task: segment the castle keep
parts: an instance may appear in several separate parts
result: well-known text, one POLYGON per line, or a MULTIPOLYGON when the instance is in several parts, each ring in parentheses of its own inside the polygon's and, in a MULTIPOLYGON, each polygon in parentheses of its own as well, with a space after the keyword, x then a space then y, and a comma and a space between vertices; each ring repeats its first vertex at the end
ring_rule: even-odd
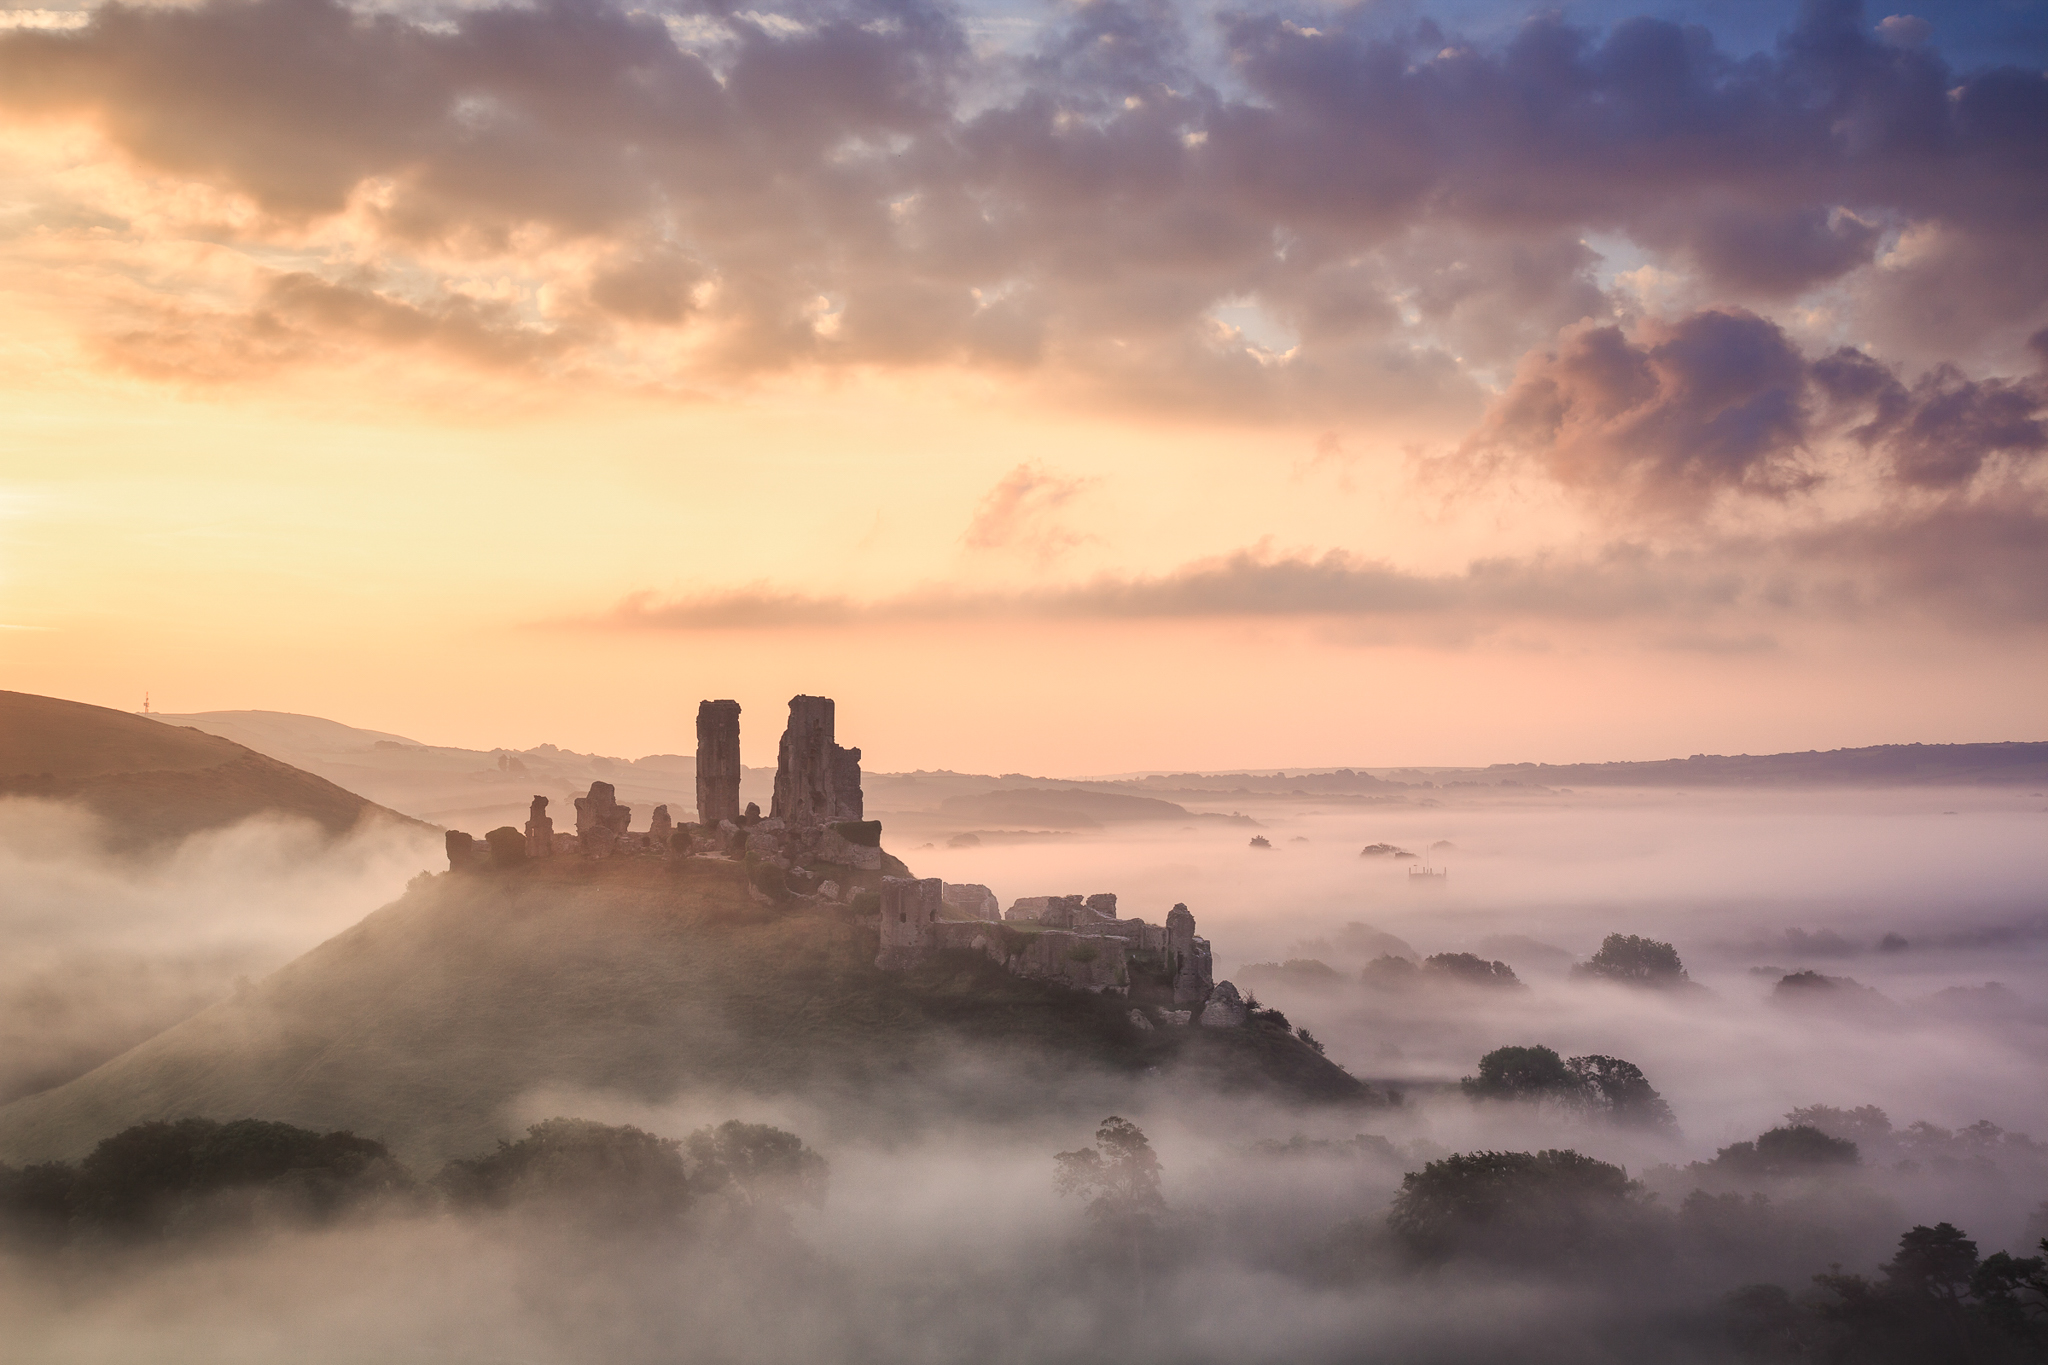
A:
MULTIPOLYGON (((732 700, 704 700, 697 712, 696 821, 678 825, 665 804, 654 807, 645 833, 631 830, 632 807, 618 803, 613 785, 600 781, 575 800, 576 831, 556 831, 545 796, 534 795, 524 831, 503 827, 478 840, 456 830, 445 835, 451 871, 471 871, 557 857, 709 857, 744 862, 755 897, 771 900, 770 891, 806 900, 844 904, 879 930, 878 968, 904 971, 947 949, 984 953, 1013 974, 1099 993, 1127 995, 1135 972, 1172 987, 1172 1007, 1154 1011, 1167 1024, 1243 1025, 1247 1011, 1230 982, 1214 983, 1211 949, 1186 905, 1174 905, 1162 926, 1120 916, 1114 893, 1019 897, 1005 913, 989 887, 916 877, 881 849, 879 823, 865 820, 858 750, 837 744, 832 698, 793 696, 780 744, 770 815, 740 804, 740 705, 732 700)), ((1133 1024, 1149 1028, 1151 1021, 1133 1009, 1133 1024)))

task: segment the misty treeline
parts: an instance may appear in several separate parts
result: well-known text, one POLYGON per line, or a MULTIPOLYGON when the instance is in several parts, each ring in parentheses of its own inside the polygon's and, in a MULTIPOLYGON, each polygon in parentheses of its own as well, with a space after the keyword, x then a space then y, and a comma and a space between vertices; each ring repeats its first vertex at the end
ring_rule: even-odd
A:
POLYGON ((343 1218, 455 1211, 516 1211, 612 1231, 676 1224, 708 1203, 726 1214, 779 1211, 791 1204, 821 1204, 828 1185, 828 1164, 794 1135, 770 1126, 733 1120, 674 1139, 585 1119, 557 1118, 533 1125, 519 1141, 500 1141, 494 1151, 448 1162, 436 1175, 423 1180, 395 1159, 382 1143, 344 1131, 320 1133, 276 1121, 187 1119, 136 1124, 99 1142, 83 1160, 0 1167, 0 1233, 19 1248, 36 1249, 174 1240, 241 1231, 268 1224, 316 1225, 343 1218))
MULTIPOLYGON (((827 1205, 828 1164, 794 1133, 735 1120, 670 1139, 634 1127, 557 1117, 422 1179, 373 1140, 256 1119, 151 1121, 109 1136, 81 1160, 0 1169, 0 1226, 17 1265, 110 1267, 117 1277, 287 1230, 384 1229, 401 1241, 452 1219, 507 1244, 543 1247, 559 1295, 616 1273, 622 1249, 637 1248, 632 1290, 612 1289, 617 1313, 662 1313, 660 1264, 701 1267, 706 1253, 774 1271, 743 1311, 771 1313, 805 1295, 895 1295, 876 1333, 950 1332, 968 1309, 1014 1323, 1018 1358, 1211 1358, 1170 1324, 1203 1296, 1251 1283, 1306 1304, 1366 1304, 1391 1291, 1449 1303, 1508 1293, 1552 1335, 1514 1359, 2012 1363, 2048 1358, 2048 1247, 1983 1248, 1950 1222, 1910 1223, 1891 1204, 1881 1178, 1921 1161, 1984 1173, 1997 1158, 2043 1192, 2039 1145, 1981 1124, 1957 1134, 1920 1123, 1898 1131, 1880 1109, 1809 1106, 1705 1161, 1640 1173, 1572 1149, 1450 1151, 1376 1135, 1239 1142, 1178 1187, 1139 1121, 1111 1115, 1081 1147, 1041 1150, 1038 1181, 1055 1237, 1037 1242, 992 1217, 982 1238, 1002 1251, 999 1274, 959 1270, 958 1300, 917 1285, 931 1268, 866 1266, 862 1243, 796 1216, 827 1205), (1084 1304, 1116 1333, 1067 1353, 1031 1315, 1042 1302, 1084 1304), (1335 1223, 1302 1216, 1301 1195, 1351 1210, 1335 1223)), ((1564 1059, 1541 1047, 1508 1047, 1482 1058, 1469 1104, 1541 1112, 1562 1082, 1656 1097, 1641 1073, 1614 1058, 1564 1059), (1551 1082, 1493 1094, 1487 1079, 1518 1076, 1551 1082)), ((947 1183, 939 1147, 913 1142, 884 1165, 856 1165, 891 1201, 980 1200, 979 1182, 947 1183)), ((1500 1359, 1471 1347, 1474 1327, 1444 1320, 1440 1349, 1305 1352, 1295 1359, 1500 1359)), ((874 1191, 840 1189, 860 1206, 874 1191)), ((992 1179, 1004 1157, 983 1158, 992 1179)))

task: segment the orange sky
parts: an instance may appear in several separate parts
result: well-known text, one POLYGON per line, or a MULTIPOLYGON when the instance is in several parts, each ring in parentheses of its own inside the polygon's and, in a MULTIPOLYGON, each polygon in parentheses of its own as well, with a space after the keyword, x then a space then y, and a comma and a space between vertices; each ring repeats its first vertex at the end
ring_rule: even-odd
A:
MULTIPOLYGON (((1094 773, 1165 767, 1550 761, 2042 737, 2042 390, 2026 340, 2048 317, 2048 288, 1965 291, 1958 262, 2006 249, 1993 227, 1872 181, 1851 218, 1823 205, 1831 262, 1769 271, 1675 236, 1659 215, 1685 185, 1585 224, 1532 203, 1520 225, 1418 206, 1393 223, 1229 184, 1216 163, 1240 115, 1154 84, 1096 107, 1079 92, 1126 78, 1075 74, 1043 135, 1125 158, 1113 210, 1062 146, 1024 180, 969 114, 978 68, 936 38, 914 60, 955 62, 952 90, 865 126, 860 100, 816 113, 847 140, 759 144, 811 198, 688 197, 744 130, 690 144, 658 213, 590 168, 627 140, 589 89, 559 108, 531 82, 434 96, 463 129, 518 106, 528 172, 500 184, 480 149, 438 165, 406 129, 353 131, 351 93, 258 80, 219 96, 145 7, 129 33, 69 20, 1 35, 0 266, 0 652, 6 686, 130 708, 287 710, 477 748, 551 743, 624 755, 688 749, 699 697, 742 699, 763 761, 790 693, 829 693, 870 767, 1094 773), (1915 322, 1912 299, 1932 290, 1983 320, 1967 347, 1915 322), (1148 205, 1140 151, 1188 178, 1148 205), (931 170, 937 145, 1007 170, 931 170)), ((262 1, 178 11, 219 58, 290 67, 294 32, 242 33, 262 1)), ((807 42, 830 58, 831 22, 755 31, 732 19, 719 99, 807 42)), ((694 51, 624 20, 605 42, 685 90, 694 51)), ((375 73, 381 30, 337 18, 375 73)))

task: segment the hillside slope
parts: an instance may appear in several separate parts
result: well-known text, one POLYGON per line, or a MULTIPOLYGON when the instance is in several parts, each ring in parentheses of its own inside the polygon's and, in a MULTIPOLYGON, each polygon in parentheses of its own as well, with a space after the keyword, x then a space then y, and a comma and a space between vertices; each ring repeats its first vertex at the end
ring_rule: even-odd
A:
POLYGON ((344 833, 366 819, 417 823, 325 780, 223 738, 103 707, 16 692, 0 692, 0 792, 79 801, 103 816, 114 844, 131 847, 173 840, 200 830, 223 827, 258 814, 275 813, 307 818, 333 834, 344 833))
POLYGON ((480 1147, 512 1130, 511 1106, 533 1089, 582 1087, 661 1103, 687 1093, 794 1094, 853 1123, 899 1127, 923 1115, 1038 1113, 1071 1105, 1090 1118, 1148 1086, 1264 1092, 1292 1102, 1366 1102, 1371 1092, 1295 1039, 1268 1029, 1134 1028, 1125 1003, 1012 977, 979 954, 952 954, 914 974, 875 970, 876 934, 840 910, 798 901, 763 906, 748 893, 742 866, 716 859, 550 861, 489 873, 420 877, 402 898, 252 987, 62 1087, 0 1107, 0 1160, 76 1156, 105 1134, 150 1117, 259 1117, 377 1136, 413 1160, 431 1162, 480 1147))

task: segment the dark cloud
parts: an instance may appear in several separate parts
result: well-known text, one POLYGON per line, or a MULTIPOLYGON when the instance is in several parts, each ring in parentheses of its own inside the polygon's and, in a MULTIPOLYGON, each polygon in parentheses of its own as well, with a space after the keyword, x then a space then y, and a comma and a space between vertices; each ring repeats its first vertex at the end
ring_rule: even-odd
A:
POLYGON ((1936 368, 1908 386, 1891 368, 1849 347, 1810 363, 1777 324, 1748 312, 1708 310, 1668 323, 1647 324, 1633 338, 1616 326, 1578 328, 1553 352, 1531 358, 1470 445, 1468 454, 1515 450, 1532 456, 1565 485, 1658 507, 1699 510, 1724 490, 1779 497, 1814 486, 1822 477, 1808 456, 1821 437, 1841 436, 1883 456, 1888 478, 1907 488, 1951 490, 1967 487, 1995 459, 2027 465, 2048 449, 2048 386, 2037 379, 1971 381, 1950 365, 1936 368))
MULTIPOLYGON (((138 162, 240 192, 282 220, 315 221, 352 205, 384 254, 489 255, 535 240, 596 243, 598 261, 556 291, 595 318, 706 329, 697 365, 737 373, 801 363, 1048 365, 1110 395, 1259 419, 1347 410, 1445 415, 1475 401, 1467 365, 1496 366, 1572 324, 1613 319, 1582 236, 1618 232, 1696 272, 1707 291, 1761 308, 1819 284, 1866 275, 1890 334, 1949 337, 1928 366, 1985 343, 2010 348, 2048 320, 2048 275, 2036 238, 2048 211, 2048 81, 2039 70, 1951 71, 1927 35, 1837 2, 1809 4, 1774 52, 1737 60, 1702 29, 1642 18, 1597 31, 1538 15, 1498 45, 1475 45, 1426 25, 1391 31, 1371 6, 1296 25, 1275 14, 1223 14, 1216 30, 1232 91, 1167 3, 1093 0, 1061 10, 1031 53, 977 56, 957 12, 917 0, 827 0, 768 14, 710 5, 653 13, 590 0, 471 7, 434 26, 318 0, 206 0, 193 7, 104 5, 84 29, 0 36, 0 107, 18 116, 89 117, 138 162), (1284 356, 1251 353, 1215 312, 1247 299, 1300 343, 1284 356), (1869 266, 1907 228, 1923 245, 1869 266)), ((1789 471, 1761 450, 1797 432, 1767 386, 1716 409, 1718 430, 1678 463, 1694 482, 1783 488, 1789 471)), ((337 333, 373 345, 379 327, 337 333)))

